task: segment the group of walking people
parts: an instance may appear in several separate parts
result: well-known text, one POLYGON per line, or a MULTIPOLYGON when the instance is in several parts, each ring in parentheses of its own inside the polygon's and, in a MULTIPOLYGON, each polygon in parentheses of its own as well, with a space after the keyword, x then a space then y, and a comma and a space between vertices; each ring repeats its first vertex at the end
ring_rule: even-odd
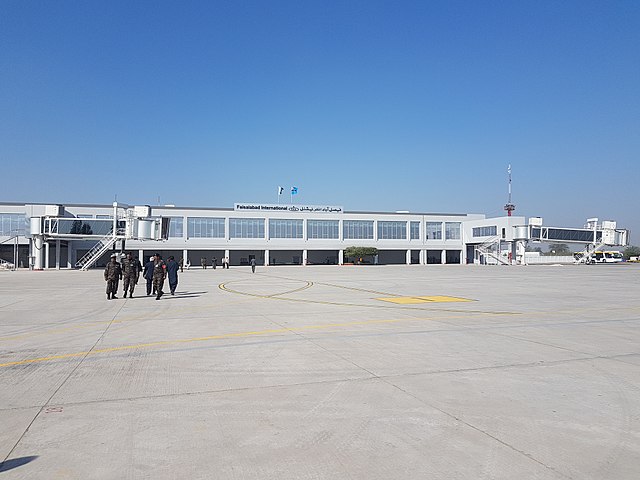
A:
MULTIPOLYGON (((117 299, 119 281, 123 279, 123 298, 133 298, 135 289, 141 274, 146 281, 146 296, 154 294, 158 301, 164 294, 163 288, 165 280, 169 281, 170 294, 174 296, 178 283, 178 270, 182 271, 183 265, 183 259, 178 264, 173 256, 169 256, 166 263, 158 253, 150 257, 148 262, 143 267, 139 260, 129 251, 119 262, 117 254, 113 253, 104 271, 104 278, 106 285, 107 300, 117 299)), ((229 269, 229 257, 222 257, 222 268, 229 269)), ((249 262, 253 273, 255 273, 256 265, 256 260, 252 257, 249 262)), ((201 265, 205 270, 207 265, 206 258, 201 258, 201 265)), ((217 265, 217 258, 213 257, 211 266, 215 269, 217 265)))
MULTIPOLYGON (((228 269, 229 267, 229 261, 228 257, 223 257, 221 260, 221 265, 223 269, 228 269)), ((207 269, 208 263, 207 264, 207 259, 205 257, 201 257, 200 262, 201 266, 203 269, 207 269)), ((212 268, 216 270, 218 263, 218 261, 216 257, 213 257, 211 263, 212 268)))
POLYGON ((160 254, 153 255, 143 267, 138 259, 128 252, 121 262, 118 262, 117 254, 112 254, 109 262, 104 271, 104 278, 107 284, 106 294, 108 300, 117 298, 119 280, 123 280, 124 286, 123 298, 133 298, 135 287, 138 282, 141 272, 146 281, 146 292, 147 296, 154 294, 158 301, 164 293, 163 288, 166 278, 169 282, 170 294, 174 296, 178 283, 178 271, 180 266, 171 255, 165 263, 160 254))

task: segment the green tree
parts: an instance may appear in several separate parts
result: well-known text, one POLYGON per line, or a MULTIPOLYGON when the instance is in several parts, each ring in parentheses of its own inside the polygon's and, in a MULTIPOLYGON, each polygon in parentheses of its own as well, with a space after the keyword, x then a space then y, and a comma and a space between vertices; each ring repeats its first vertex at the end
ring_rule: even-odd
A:
POLYGON ((572 255, 570 248, 566 244, 562 243, 554 243, 549 246, 549 251, 546 255, 557 256, 565 256, 572 255))
POLYGON ((348 247, 344 250, 344 255, 348 258, 355 259, 356 263, 362 263, 365 257, 372 257, 378 254, 377 248, 373 247, 359 247, 354 246, 348 247))
POLYGON ((636 246, 628 246, 623 252, 624 257, 627 261, 631 256, 636 257, 640 256, 640 247, 636 246))

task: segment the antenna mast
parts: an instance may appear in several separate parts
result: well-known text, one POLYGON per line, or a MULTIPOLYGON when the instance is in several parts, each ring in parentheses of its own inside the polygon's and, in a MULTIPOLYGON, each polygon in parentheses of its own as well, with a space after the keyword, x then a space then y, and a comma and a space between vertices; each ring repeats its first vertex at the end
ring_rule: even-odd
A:
POLYGON ((512 216, 512 211, 516 210, 516 206, 512 203, 512 196, 511 185, 512 181, 511 172, 511 164, 509 164, 508 167, 508 203, 504 205, 504 210, 507 211, 507 214, 509 217, 512 216))

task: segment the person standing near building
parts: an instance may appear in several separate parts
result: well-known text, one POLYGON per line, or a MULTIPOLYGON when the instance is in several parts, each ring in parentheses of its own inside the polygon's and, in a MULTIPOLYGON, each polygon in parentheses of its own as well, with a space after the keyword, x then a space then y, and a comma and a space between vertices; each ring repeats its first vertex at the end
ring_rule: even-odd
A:
POLYGON ((207 268, 207 264, 206 259, 205 257, 201 257, 201 265, 203 269, 206 269, 207 268))
POLYGON ((144 264, 143 276, 146 281, 146 290, 147 296, 151 295, 152 289, 153 274, 155 257, 151 256, 148 262, 144 264))
POLYGON ((217 263, 217 258, 214 256, 212 259, 212 268, 215 269, 216 269, 217 263))
POLYGON ((142 272, 143 268, 143 267, 140 261, 137 256, 134 256, 134 259, 137 265, 138 269, 138 277, 136 280, 136 285, 137 285, 140 273, 142 272))
POLYGON ((178 276, 179 264, 175 260, 173 256, 169 256, 166 266, 167 277, 169 282, 170 290, 171 295, 175 295, 175 291, 178 283, 178 276))
POLYGON ((156 293, 156 300, 159 300, 162 295, 164 295, 162 288, 167 274, 166 269, 166 265, 161 256, 156 253, 153 271, 153 286, 156 293))
POLYGON ((104 273, 104 278, 107 283, 106 292, 108 300, 113 299, 117 299, 116 295, 117 291, 118 284, 118 280, 122 278, 122 271, 120 265, 117 261, 117 254, 112 254, 110 260, 110 261, 105 268, 104 273))
POLYGON ((250 264, 252 271, 252 273, 255 273, 256 263, 256 261, 254 257, 253 256, 250 260, 250 264))
POLYGON ((129 291, 129 297, 133 299, 133 294, 134 290, 139 274, 138 263, 133 257, 132 253, 128 252, 126 257, 123 261, 122 269, 124 282, 124 291, 123 298, 127 298, 127 291, 129 291))

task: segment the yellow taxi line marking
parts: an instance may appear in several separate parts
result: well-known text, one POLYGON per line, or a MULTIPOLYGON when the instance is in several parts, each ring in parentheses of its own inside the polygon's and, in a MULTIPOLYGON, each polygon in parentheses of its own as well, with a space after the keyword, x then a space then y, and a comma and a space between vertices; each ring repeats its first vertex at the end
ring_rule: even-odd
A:
POLYGON ((416 304, 425 303, 464 302, 469 302, 474 301, 466 298, 439 295, 435 296, 418 296, 396 297, 387 297, 375 298, 377 300, 399 304, 416 304))
POLYGON ((56 360, 74 358, 100 354, 164 346, 188 343, 234 338, 257 336, 286 333, 293 333, 314 330, 318 330, 354 326, 359 326, 377 324, 387 324, 411 321, 422 321, 459 318, 463 318, 460 315, 456 316, 451 315, 439 318, 428 317, 420 318, 389 319, 383 320, 374 320, 316 325, 311 325, 299 327, 272 329, 254 331, 230 333, 200 337, 152 342, 99 349, 80 352, 56 355, 3 363, 0 363, 0 367, 5 367, 46 362, 56 360))

